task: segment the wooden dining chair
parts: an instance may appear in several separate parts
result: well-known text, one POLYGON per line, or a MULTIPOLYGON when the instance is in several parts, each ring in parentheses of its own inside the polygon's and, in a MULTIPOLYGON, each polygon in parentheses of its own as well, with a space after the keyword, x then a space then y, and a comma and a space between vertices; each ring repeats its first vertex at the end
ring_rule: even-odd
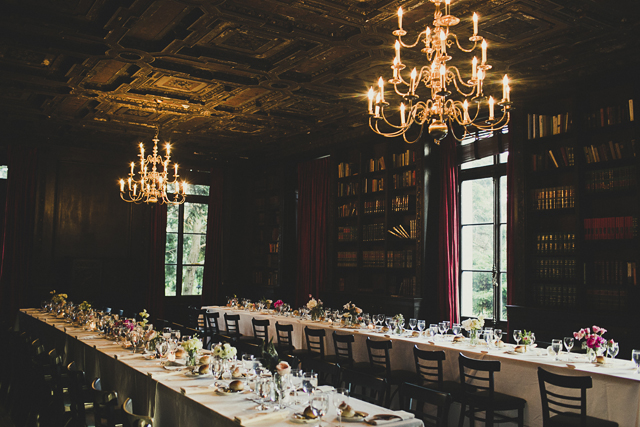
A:
POLYGON ((220 335, 224 341, 231 343, 237 343, 242 336, 240 332, 240 314, 233 314, 225 313, 224 316, 226 331, 224 332, 220 332, 220 335))
POLYGON ((198 308, 199 307, 189 306, 187 308, 187 312, 188 324, 185 326, 195 329, 199 331, 200 336, 204 335, 205 330, 204 319, 204 315, 206 312, 206 310, 198 308))
POLYGON ((211 349, 213 343, 221 341, 221 338, 219 334, 219 312, 204 312, 204 321, 205 329, 203 341, 203 346, 207 349, 211 349))
POLYGON ((72 361, 66 367, 68 397, 71 416, 84 425, 93 425, 93 402, 87 399, 88 395, 88 391, 86 384, 85 373, 77 367, 76 363, 72 361))
POLYGON ((444 381, 443 364, 446 358, 446 353, 442 350, 436 351, 420 350, 416 344, 413 349, 416 371, 420 378, 420 382, 418 384, 430 389, 434 389, 443 392, 449 393, 454 401, 460 401, 461 386, 459 382, 453 381, 444 381))
POLYGON ((124 427, 153 427, 153 420, 151 417, 140 415, 135 414, 133 411, 133 402, 131 398, 127 398, 122 406, 124 417, 124 427))
POLYGON ((292 336, 293 330, 293 324, 280 324, 277 320, 275 326, 276 332, 277 344, 276 348, 279 354, 292 354, 295 349, 292 336))
POLYGON ((118 395, 116 391, 108 390, 103 390, 101 378, 97 378, 92 382, 91 386, 93 397, 93 403, 95 427, 115 427, 122 426, 119 415, 118 395))
POLYGON ((618 423, 611 421, 593 417, 587 415, 587 390, 592 388, 592 378, 588 376, 565 376, 551 373, 538 366, 538 376, 542 405, 543 427, 577 426, 584 427, 617 427, 618 423))
POLYGON ((404 383, 400 386, 399 395, 401 409, 412 413, 429 427, 448 427, 448 416, 452 399, 450 394, 442 391, 431 389, 414 384, 408 383, 404 383), (432 410, 434 406, 436 410, 435 416, 431 410, 425 411, 425 405, 429 405, 432 410))
POLYGON ((385 406, 385 399, 388 389, 386 380, 377 376, 358 371, 347 369, 343 369, 341 375, 341 382, 343 386, 349 390, 349 396, 358 399, 381 406, 385 406))
POLYGON ((473 426, 475 420, 484 421, 486 426, 492 426, 496 423, 511 422, 516 422, 519 427, 524 427, 524 410, 526 403, 524 399, 495 391, 494 373, 500 371, 501 364, 500 360, 480 360, 469 358, 460 352, 459 357, 459 364, 461 388, 461 410, 459 422, 459 427, 463 426, 464 418, 469 417, 473 426), (501 413, 505 411, 517 411, 517 417, 511 417, 501 413), (484 412, 486 417, 477 416, 478 412, 484 412))

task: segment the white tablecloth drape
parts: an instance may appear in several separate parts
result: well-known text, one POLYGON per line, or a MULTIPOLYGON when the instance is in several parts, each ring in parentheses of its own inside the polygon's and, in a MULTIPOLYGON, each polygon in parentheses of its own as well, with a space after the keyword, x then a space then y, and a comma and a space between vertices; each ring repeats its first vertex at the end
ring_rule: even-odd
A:
MULTIPOLYGON (((134 400, 134 412, 154 417, 154 427, 207 427, 239 427, 234 420, 236 416, 249 414, 255 411, 256 404, 248 398, 247 394, 220 396, 213 391, 195 394, 181 393, 181 388, 189 389, 211 385, 214 378, 189 378, 183 375, 161 376, 169 372, 162 368, 157 360, 145 360, 142 355, 135 355, 111 341, 103 339, 94 332, 87 332, 49 314, 44 314, 38 309, 22 309, 17 320, 17 328, 39 338, 47 349, 55 348, 65 356, 65 364, 75 360, 78 367, 83 370, 89 380, 100 377, 104 389, 117 391, 121 405, 128 396, 134 400)), ((392 413, 393 411, 351 398, 350 404, 356 409, 371 414, 392 413)), ((251 426, 260 427, 291 427, 295 425, 286 415, 283 419, 257 422, 251 426)), ((388 425, 391 427, 424 427, 420 419, 411 419, 388 425)), ((332 412, 324 418, 332 423, 336 416, 332 412)), ((368 425, 364 423, 352 423, 354 427, 368 425)))
MULTIPOLYGON (((591 376, 593 380, 593 388, 588 391, 588 415, 618 422, 620 426, 640 426, 640 375, 635 373, 635 367, 631 361, 618 359, 608 365, 597 366, 582 359, 567 361, 568 355, 564 354, 561 361, 555 361, 554 357, 548 356, 545 349, 539 349, 531 354, 523 355, 509 354, 513 347, 491 350, 484 346, 472 347, 466 344, 455 344, 443 339, 402 337, 378 333, 364 329, 348 329, 336 327, 324 322, 318 322, 291 317, 233 309, 226 307, 211 306, 202 308, 220 313, 220 326, 224 328, 223 313, 237 313, 241 315, 240 328, 242 334, 252 335, 251 317, 271 319, 269 331, 271 336, 275 337, 275 322, 294 324, 294 343, 297 348, 304 348, 304 327, 317 328, 325 328, 327 332, 326 348, 328 354, 334 354, 331 335, 334 330, 339 334, 354 333, 355 339, 353 348, 355 361, 367 361, 366 336, 379 340, 390 339, 394 342, 391 353, 392 369, 400 369, 415 370, 413 351, 414 344, 425 350, 443 350, 446 354, 444 369, 445 380, 459 381, 458 354, 462 353, 472 358, 497 360, 501 361, 501 371, 496 374, 496 391, 520 397, 527 401, 525 412, 525 425, 535 427, 542 425, 541 401, 537 375, 538 367, 562 375, 591 376)), ((457 417, 453 416, 450 425, 456 425, 457 417)))

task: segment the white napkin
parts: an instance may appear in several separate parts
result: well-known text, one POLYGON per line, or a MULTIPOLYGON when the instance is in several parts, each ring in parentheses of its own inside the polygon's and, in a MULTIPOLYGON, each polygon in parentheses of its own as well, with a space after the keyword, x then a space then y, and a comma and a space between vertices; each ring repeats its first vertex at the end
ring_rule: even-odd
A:
POLYGON ((365 421, 369 424, 376 425, 380 425, 394 423, 414 418, 415 416, 414 414, 404 411, 395 411, 391 413, 387 414, 379 414, 382 415, 394 415, 400 418, 395 417, 388 419, 375 419, 375 415, 365 421))
POLYGON ((152 377, 154 379, 164 379, 164 378, 173 376, 180 375, 183 373, 181 369, 180 371, 160 372, 148 372, 148 375, 152 377))
POLYGON ((235 422, 240 424, 245 427, 251 425, 266 421, 278 421, 284 419, 289 415, 289 411, 276 411, 272 412, 262 412, 243 415, 239 415, 234 418, 235 422))
POLYGON ((103 338, 103 337, 96 335, 90 335, 88 336, 78 336, 77 339, 82 340, 86 340, 99 339, 103 338))
POLYGON ((180 388, 180 392, 185 395, 201 394, 214 392, 216 389, 215 387, 211 387, 207 386, 204 387, 200 386, 195 386, 191 387, 187 386, 188 387, 182 387, 180 388))
POLYGON ((142 357, 142 354, 133 354, 117 355, 117 354, 113 356, 118 360, 125 360, 138 358, 142 357))

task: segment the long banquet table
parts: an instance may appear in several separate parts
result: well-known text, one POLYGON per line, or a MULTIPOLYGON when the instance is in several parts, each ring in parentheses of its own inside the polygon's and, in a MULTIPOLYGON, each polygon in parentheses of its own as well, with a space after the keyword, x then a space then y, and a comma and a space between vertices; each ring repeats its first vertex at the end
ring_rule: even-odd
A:
MULTIPOLYGON (((15 327, 39 338, 48 349, 54 348, 65 357, 65 364, 75 360, 78 367, 84 371, 88 379, 101 377, 103 389, 117 390, 121 405, 128 396, 134 401, 134 412, 154 417, 154 427, 205 426, 238 427, 235 417, 255 413, 256 403, 248 399, 249 394, 217 395, 212 387, 202 394, 203 388, 213 383, 213 377, 189 378, 181 374, 177 375, 163 369, 157 360, 147 360, 140 354, 135 355, 113 342, 100 337, 96 332, 88 332, 72 326, 63 319, 42 312, 38 309, 21 309, 15 327)), ((291 410, 287 408, 279 418, 253 422, 252 427, 290 427, 296 424, 288 417, 291 410)), ((355 409, 372 414, 392 413, 394 411, 351 398, 350 404, 355 409)), ((422 420, 413 418, 389 424, 389 427, 424 427, 422 420)), ((334 420, 334 415, 331 411, 325 418, 325 422, 334 420)), ((355 427, 368 425, 362 423, 351 423, 355 427)))
MULTIPOLYGON (((275 323, 292 324, 294 328, 293 339, 295 348, 305 348, 304 327, 327 329, 325 346, 329 355, 333 353, 332 331, 340 334, 353 333, 356 339, 353 346, 354 360, 367 362, 366 337, 374 339, 392 339, 393 345, 391 352, 392 369, 404 369, 416 371, 412 352, 414 345, 423 350, 444 350, 446 354, 444 369, 445 380, 459 381, 458 354, 462 353, 475 359, 501 360, 501 371, 496 374, 496 391, 520 397, 527 401, 525 412, 525 426, 536 427, 542 425, 542 409, 537 374, 538 367, 561 375, 592 376, 593 388, 588 391, 588 414, 594 416, 615 421, 622 427, 633 426, 640 427, 640 376, 630 360, 617 359, 610 364, 597 366, 588 362, 579 355, 570 355, 573 359, 568 362, 564 353, 559 362, 547 354, 546 349, 539 349, 526 355, 514 354, 510 345, 505 348, 490 350, 485 346, 472 347, 467 344, 453 343, 449 340, 423 337, 418 338, 385 334, 365 329, 348 329, 324 322, 307 320, 264 312, 260 313, 217 306, 206 306, 207 311, 220 313, 220 327, 224 329, 224 313, 240 314, 240 332, 244 335, 252 335, 251 317, 270 319, 269 336, 275 338, 275 323)), ((457 416, 452 416, 449 425, 457 426, 457 416)))

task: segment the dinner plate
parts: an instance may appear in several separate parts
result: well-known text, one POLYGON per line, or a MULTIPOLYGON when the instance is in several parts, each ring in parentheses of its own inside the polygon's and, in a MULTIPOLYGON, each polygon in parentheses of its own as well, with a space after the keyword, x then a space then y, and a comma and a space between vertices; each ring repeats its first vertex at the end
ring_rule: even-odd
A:
POLYGON ((210 372, 206 374, 201 374, 198 372, 194 372, 188 369, 183 373, 186 377, 193 378, 213 378, 213 374, 210 372))
POLYGON ((215 389, 215 393, 221 395, 226 396, 237 395, 250 392, 248 391, 250 390, 244 390, 234 391, 229 389, 225 387, 218 387, 215 389))
POLYGON ((320 423, 321 419, 319 417, 317 418, 308 418, 303 415, 303 414, 299 413, 295 413, 291 415, 290 420, 295 423, 305 424, 314 423, 320 423))

